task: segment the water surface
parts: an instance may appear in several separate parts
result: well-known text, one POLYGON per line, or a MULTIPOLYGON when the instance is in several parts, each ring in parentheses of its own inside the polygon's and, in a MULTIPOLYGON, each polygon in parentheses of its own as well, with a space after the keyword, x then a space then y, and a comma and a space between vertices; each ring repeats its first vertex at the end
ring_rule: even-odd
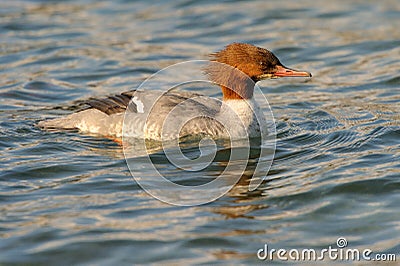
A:
MULTIPOLYGON (((351 248, 368 248, 377 253, 399 253, 400 225, 400 160, 400 33, 399 29, 400 5, 398 1, 260 1, 161 1, 157 2, 77 0, 76 1, 1 1, 0 9, 0 264, 127 264, 150 263, 189 264, 259 264, 256 253, 266 243, 273 248, 309 248, 322 249, 335 244, 338 237, 345 237, 351 248), (130 176, 120 145, 112 140, 70 132, 44 132, 34 126, 38 121, 70 113, 75 110, 77 102, 93 97, 122 92, 136 87, 151 74, 171 64, 194 59, 207 59, 207 55, 234 41, 247 42, 270 49, 288 66, 313 72, 313 79, 283 79, 262 81, 259 85, 270 104, 276 120, 277 134, 276 155, 266 181, 256 191, 248 192, 248 183, 257 160, 253 160, 235 187, 225 196, 209 204, 192 207, 178 207, 163 203, 146 194, 130 176)), ((195 172, 183 174, 169 164, 161 153, 154 159, 175 181, 194 185, 223 169, 224 155, 201 174, 195 172)), ((207 94, 220 97, 220 91, 204 90, 207 94)), ((150 173, 143 169, 143 177, 150 173)))

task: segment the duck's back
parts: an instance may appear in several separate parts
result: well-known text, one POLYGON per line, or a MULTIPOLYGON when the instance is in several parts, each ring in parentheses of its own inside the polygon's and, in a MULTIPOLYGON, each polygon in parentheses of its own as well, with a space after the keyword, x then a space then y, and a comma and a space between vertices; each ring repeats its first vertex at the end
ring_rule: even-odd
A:
POLYGON ((219 111, 221 107, 221 102, 216 99, 208 97, 195 93, 183 91, 170 91, 166 92, 158 91, 138 91, 134 90, 105 98, 99 99, 91 99, 84 103, 84 108, 80 111, 64 117, 40 122, 39 126, 46 129, 77 129, 83 132, 118 137, 127 136, 160 140, 163 129, 165 138, 177 138, 175 133, 179 127, 179 136, 198 134, 218 135, 218 132, 223 130, 222 126, 213 119, 219 111), (123 131, 124 122, 125 127, 123 131))

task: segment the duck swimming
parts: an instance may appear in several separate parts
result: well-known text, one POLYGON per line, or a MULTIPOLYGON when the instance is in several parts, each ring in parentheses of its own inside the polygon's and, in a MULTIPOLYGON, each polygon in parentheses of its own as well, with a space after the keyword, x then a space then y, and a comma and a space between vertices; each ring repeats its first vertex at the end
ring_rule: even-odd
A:
POLYGON ((38 126, 44 129, 71 130, 76 129, 84 133, 96 134, 109 137, 121 137, 128 132, 131 137, 141 138, 154 140, 171 139, 194 135, 205 135, 215 138, 231 138, 258 137, 266 122, 259 106, 253 96, 255 83, 263 79, 286 77, 311 77, 311 73, 291 69, 284 66, 274 54, 266 49, 243 43, 233 43, 226 46, 223 50, 211 54, 210 65, 204 70, 210 81, 221 86, 223 101, 193 92, 171 90, 164 92, 149 90, 133 90, 100 99, 89 100, 85 102, 86 108, 75 113, 59 118, 39 122, 38 126), (179 130, 171 134, 162 133, 166 124, 170 128, 179 127, 179 130), (182 120, 185 115, 191 113, 196 117, 188 121, 182 120), (124 121, 129 121, 130 129, 124 131, 124 121), (168 118, 168 124, 166 120, 168 115, 173 109, 174 119, 168 118), (128 108, 129 112, 125 112, 128 108))

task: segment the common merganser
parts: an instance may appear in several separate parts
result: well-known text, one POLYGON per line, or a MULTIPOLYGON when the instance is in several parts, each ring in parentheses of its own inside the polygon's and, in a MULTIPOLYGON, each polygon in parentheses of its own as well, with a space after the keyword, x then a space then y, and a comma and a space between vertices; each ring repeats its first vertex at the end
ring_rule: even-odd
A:
POLYGON ((163 92, 159 99, 160 92, 149 90, 145 91, 133 90, 105 98, 86 101, 87 108, 64 117, 39 122, 38 126, 45 129, 77 129, 85 133, 92 133, 112 137, 122 137, 125 112, 129 106, 130 111, 129 122, 134 127, 130 132, 132 137, 157 140, 166 139, 163 132, 164 121, 172 110, 184 113, 190 112, 196 114, 196 118, 184 124, 177 134, 166 137, 170 139, 194 135, 206 135, 213 138, 224 138, 228 137, 237 139, 247 137, 260 137, 260 128, 266 127, 266 122, 259 106, 253 96, 255 83, 263 79, 283 77, 311 77, 311 73, 303 71, 294 70, 283 66, 277 57, 270 51, 250 44, 240 43, 233 43, 228 45, 221 51, 211 54, 210 66, 205 71, 211 81, 220 85, 223 95, 222 102, 217 99, 186 91, 173 91, 163 92), (231 68, 242 74, 233 73, 231 68), (247 79, 243 78, 239 75, 244 75, 247 79), (227 86, 227 81, 232 86, 227 86))

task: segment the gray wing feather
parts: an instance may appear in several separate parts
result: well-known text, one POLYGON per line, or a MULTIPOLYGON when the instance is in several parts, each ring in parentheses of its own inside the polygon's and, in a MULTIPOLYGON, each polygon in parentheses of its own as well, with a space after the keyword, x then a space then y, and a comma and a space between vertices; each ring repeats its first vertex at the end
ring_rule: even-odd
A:
MULTIPOLYGON (((91 99, 86 102, 87 105, 100 111, 108 115, 110 115, 125 112, 129 105, 130 111, 137 113, 137 107, 134 102, 130 102, 132 98, 136 95, 140 96, 142 92, 140 91, 133 90, 131 91, 124 92, 118 95, 115 95, 100 99, 91 99)), ((172 108, 182 102, 190 99, 197 96, 200 96, 200 94, 189 92, 181 92, 183 91, 176 92, 170 91, 163 94, 163 99, 162 104, 166 107, 172 108)), ((200 102, 196 102, 197 105, 202 105, 203 109, 207 109, 207 106, 200 102)))
POLYGON ((119 95, 115 95, 100 99, 91 99, 87 102, 85 103, 87 104, 91 107, 101 111, 107 114, 107 115, 111 115, 116 113, 120 113, 125 111, 132 97, 126 94, 121 94, 119 95))

